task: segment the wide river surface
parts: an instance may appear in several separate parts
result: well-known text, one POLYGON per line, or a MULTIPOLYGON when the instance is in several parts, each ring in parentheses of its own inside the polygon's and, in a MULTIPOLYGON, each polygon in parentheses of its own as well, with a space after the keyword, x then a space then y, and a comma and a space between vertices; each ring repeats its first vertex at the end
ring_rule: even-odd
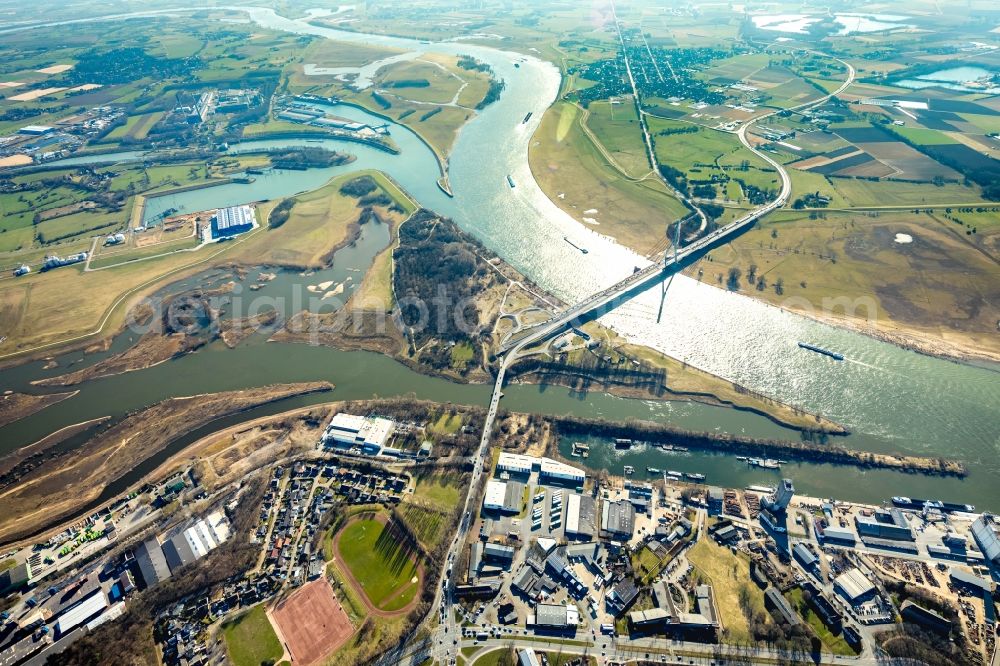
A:
MULTIPOLYGON (((659 295, 649 291, 601 319, 622 334, 727 379, 840 422, 853 432, 840 442, 855 448, 960 458, 973 470, 965 481, 799 465, 784 469, 803 493, 876 501, 894 494, 942 497, 1000 510, 1000 375, 996 366, 968 365, 931 358, 811 320, 679 275, 671 282, 661 322, 656 321, 659 295), (838 351, 848 359, 839 363, 797 347, 800 339, 838 351)), ((394 156, 362 145, 325 142, 359 156, 353 165, 302 172, 272 172, 250 185, 232 184, 149 201, 149 219, 168 207, 191 211, 288 195, 318 187, 333 175, 366 167, 382 169, 396 179, 421 205, 447 215, 544 288, 570 303, 613 283, 647 261, 586 227, 557 208, 538 188, 527 164, 527 147, 543 113, 557 96, 560 72, 548 62, 476 43, 434 43, 332 30, 277 16, 271 9, 239 9, 264 27, 408 51, 471 55, 490 64, 507 85, 502 97, 463 127, 447 169, 455 198, 446 197, 435 184, 439 171, 432 153, 414 134, 396 124, 390 130, 402 153, 394 156), (583 254, 564 241, 564 235, 590 252, 583 254), (509 173, 517 187, 506 184, 509 173)), ((277 382, 328 379, 337 385, 336 398, 413 394, 429 399, 486 404, 489 388, 462 386, 414 374, 386 357, 296 345, 269 344, 254 338, 232 351, 216 345, 184 358, 149 369, 86 384, 77 396, 0 431, 0 453, 31 442, 57 427, 106 414, 115 416, 169 396, 277 382)), ((642 417, 676 423, 688 428, 790 438, 798 436, 758 415, 695 404, 624 400, 597 393, 581 396, 558 388, 512 387, 504 401, 508 408, 611 418, 642 417)), ((692 455, 674 464, 661 451, 632 452, 628 463, 707 473, 711 482, 730 486, 775 481, 776 474, 749 470, 728 456, 692 455)), ((328 279, 344 280, 344 269, 364 269, 385 240, 384 232, 367 231, 360 250, 338 260, 328 279)), ((57 372, 32 363, 0 373, 0 389, 26 389, 30 380, 57 372)), ((322 278, 286 274, 267 290, 282 294, 322 278)), ((336 114, 374 122, 373 116, 352 107, 339 107, 336 114)), ((294 143, 288 140, 273 144, 256 142, 234 146, 233 151, 294 143)), ((625 462, 594 454, 589 462, 615 467, 625 462)), ((119 336, 115 350, 129 343, 128 336, 119 336)), ((133 152, 114 159, 136 158, 133 152)))

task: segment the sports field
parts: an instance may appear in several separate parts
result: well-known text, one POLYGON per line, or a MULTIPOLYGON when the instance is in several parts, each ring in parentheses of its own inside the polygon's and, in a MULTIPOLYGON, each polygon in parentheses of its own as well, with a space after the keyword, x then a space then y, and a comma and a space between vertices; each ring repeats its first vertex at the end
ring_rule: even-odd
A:
POLYGON ((229 657, 235 666, 259 666, 263 663, 274 663, 281 657, 284 651, 268 619, 263 605, 258 605, 247 613, 230 622, 224 623, 222 629, 229 657))
POLYGON ((407 607, 419 591, 419 574, 415 552, 403 542, 402 537, 384 523, 374 518, 362 518, 349 523, 337 538, 337 551, 357 584, 374 607, 385 612, 399 611, 407 607))
POLYGON ((353 628, 347 615, 336 598, 328 581, 324 577, 302 586, 271 611, 271 615, 295 663, 304 665, 316 663, 339 648, 353 634, 353 628))

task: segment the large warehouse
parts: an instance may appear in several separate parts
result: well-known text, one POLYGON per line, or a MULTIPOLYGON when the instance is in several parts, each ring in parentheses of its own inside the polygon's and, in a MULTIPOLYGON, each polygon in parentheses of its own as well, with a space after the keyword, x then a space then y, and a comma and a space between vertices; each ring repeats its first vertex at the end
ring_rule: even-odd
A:
POLYGON ((524 497, 524 484, 512 481, 506 481, 490 480, 487 484, 483 505, 483 509, 487 511, 499 511, 505 513, 518 513, 521 509, 524 497))
POLYGON ((529 617, 528 624, 539 628, 555 630, 575 631, 579 620, 579 612, 576 606, 569 604, 547 604, 541 603, 536 606, 534 618, 529 617))
POLYGON ((995 565, 1000 566, 1000 526, 998 526, 996 517, 990 514, 984 513, 973 522, 971 529, 972 534, 986 560, 995 565))
POLYGON ((256 219, 253 207, 249 205, 242 205, 218 209, 211 221, 211 229, 213 238, 217 239, 231 237, 250 230, 256 225, 256 219))
POLYGON ((55 634, 62 637, 85 622, 95 617, 107 609, 108 605, 107 597, 102 590, 98 588, 88 597, 62 613, 55 625, 55 634))
POLYGON ((345 447, 360 447, 363 453, 370 455, 379 455, 394 431, 395 425, 393 421, 383 418, 354 415, 341 412, 334 416, 322 435, 322 441, 324 445, 339 445, 345 447))
POLYGON ((600 537, 620 541, 626 541, 632 538, 635 524, 635 510, 631 503, 623 500, 616 502, 604 501, 602 505, 602 516, 600 530, 600 537))
POLYGON ((876 592, 876 588, 868 578, 857 568, 853 568, 838 576, 834 581, 834 587, 844 598, 854 605, 860 604, 874 597, 876 592))
POLYGON ((225 518, 219 510, 203 519, 169 537, 162 545, 163 553, 172 572, 185 565, 195 561, 206 555, 227 539, 229 535, 229 528, 225 518))
POLYGON ((595 501, 591 496, 587 496, 576 493, 570 493, 567 500, 567 508, 565 533, 568 538, 572 538, 588 540, 592 539, 596 533, 596 512, 595 501))
POLYGON ((899 509, 893 508, 888 511, 876 511, 874 517, 860 516, 855 516, 855 522, 858 533, 862 538, 867 537, 892 540, 909 541, 914 541, 913 532, 905 517, 899 509))
POLYGON ((171 577, 171 572, 159 542, 154 536, 141 544, 136 549, 134 554, 140 570, 141 576, 146 586, 150 587, 171 577))
POLYGON ((496 472, 505 472, 511 475, 529 475, 535 470, 539 470, 539 483, 567 483, 575 485, 582 485, 585 479, 585 474, 582 470, 550 458, 529 456, 504 452, 500 454, 496 467, 496 472))

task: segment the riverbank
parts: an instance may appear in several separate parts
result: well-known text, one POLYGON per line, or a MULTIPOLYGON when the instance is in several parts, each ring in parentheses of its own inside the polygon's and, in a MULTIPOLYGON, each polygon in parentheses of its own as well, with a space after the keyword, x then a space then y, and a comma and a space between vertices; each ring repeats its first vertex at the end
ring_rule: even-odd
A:
POLYGON ((0 427, 4 426, 36 413, 51 405, 55 404, 71 397, 77 393, 75 392, 58 393, 43 395, 37 395, 9 392, 0 395, 0 427))
POLYGON ((1000 351, 984 349, 978 341, 951 330, 942 328, 932 333, 881 319, 875 321, 874 328, 867 319, 858 319, 826 313, 815 312, 808 309, 785 308, 791 312, 812 318, 823 323, 874 338, 901 348, 928 356, 963 363, 973 363, 985 361, 994 364, 1000 364, 1000 351))
POLYGON ((64 519, 100 496, 104 488, 162 449, 182 434, 222 418, 288 398, 333 390, 333 385, 327 382, 310 382, 169 399, 130 415, 111 427, 95 435, 70 455, 56 453, 22 476, 15 470, 8 474, 9 483, 0 493, 0 501, 6 509, 0 517, 0 542, 5 543, 33 535, 64 519))
POLYGON ((37 441, 0 457, 0 487, 4 487, 8 482, 6 475, 12 471, 18 469, 23 473, 35 467, 36 463, 28 462, 33 459, 41 464, 45 451, 52 447, 67 441, 109 420, 110 417, 105 416, 74 424, 61 428, 37 441))
MULTIPOLYGON (((665 375, 671 379, 664 381, 650 376, 631 382, 626 379, 616 379, 591 372, 584 368, 568 368, 551 371, 530 370, 522 371, 516 364, 507 372, 511 382, 561 386, 584 394, 591 390, 598 390, 619 397, 638 400, 689 401, 756 414, 766 418, 780 426, 808 433, 822 433, 832 435, 848 435, 850 430, 837 423, 823 417, 772 399, 693 368, 668 357, 664 357, 674 370, 665 375), (684 389, 673 388, 670 383, 689 387, 684 389)), ((644 353, 656 353, 644 347, 644 353)))

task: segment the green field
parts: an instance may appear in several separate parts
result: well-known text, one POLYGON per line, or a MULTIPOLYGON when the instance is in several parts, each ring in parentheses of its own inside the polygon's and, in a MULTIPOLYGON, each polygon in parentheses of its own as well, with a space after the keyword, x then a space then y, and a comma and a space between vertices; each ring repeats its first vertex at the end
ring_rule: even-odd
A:
POLYGON ((740 595, 747 595, 751 610, 764 612, 764 593, 755 585, 750 582, 749 563, 745 556, 736 556, 729 550, 707 539, 701 539, 688 552, 688 559, 695 568, 696 573, 699 578, 712 585, 724 629, 723 642, 744 642, 750 639, 748 620, 740 604, 740 595))
POLYGON ((467 482, 466 475, 458 472, 422 472, 416 478, 415 496, 443 510, 450 511, 457 505, 462 487, 467 482))
POLYGON ((123 138, 140 139, 144 139, 152 128, 163 116, 165 112, 153 112, 143 114, 133 115, 129 116, 125 124, 115 128, 101 142, 114 142, 123 138))
POLYGON ((470 342, 463 342, 452 347, 451 354, 451 367, 462 372, 474 358, 474 349, 470 342))
POLYGON ((931 186, 927 184, 895 181, 873 181, 843 178, 833 178, 831 181, 836 192, 848 206, 913 206, 945 204, 959 205, 964 204, 975 204, 983 201, 981 194, 976 188, 968 187, 958 183, 946 183, 940 187, 931 186))
POLYGON ((743 146, 735 135, 701 127, 694 133, 658 135, 661 131, 692 125, 675 121, 649 117, 648 122, 650 132, 653 136, 655 154, 659 163, 668 165, 684 173, 689 181, 705 181, 714 178, 724 180, 728 178, 740 180, 764 190, 777 190, 780 186, 779 177, 773 168, 743 146))
POLYGON ((432 432, 439 435, 453 435, 457 433, 463 422, 462 416, 458 414, 450 414, 444 411, 433 423, 429 425, 428 429, 432 432))
POLYGON ((606 156, 581 127, 581 115, 575 105, 560 101, 546 112, 529 148, 529 161, 533 175, 548 198, 574 218, 595 231, 612 237, 624 245, 644 252, 660 241, 668 224, 685 215, 687 210, 654 175, 639 180, 625 175, 610 163, 606 156), (594 219, 597 224, 589 224, 583 218, 594 219), (560 139, 563 129, 567 133, 560 139))
POLYGON ((892 130, 912 142, 921 145, 940 145, 957 143, 955 140, 942 132, 930 129, 903 127, 896 127, 892 130))
POLYGON ((586 125, 595 134, 599 141, 607 150, 618 165, 622 167, 630 176, 639 178, 651 170, 639 122, 633 105, 629 103, 613 104, 609 102, 600 101, 591 103, 587 109, 586 125))
POLYGON ((229 656, 235 666, 260 666, 266 663, 274 663, 281 657, 284 651, 266 615, 264 605, 257 605, 247 613, 222 625, 223 634, 229 656))
POLYGON ((447 514, 434 509, 427 508, 409 502, 402 505, 399 510, 405 522, 420 540, 422 544, 430 550, 434 549, 446 535, 442 532, 447 524, 447 514))
POLYGON ((343 530, 339 538, 338 547, 341 558, 362 587, 370 602, 383 611, 393 611, 405 608, 414 598, 419 590, 418 570, 415 555, 408 547, 404 545, 399 537, 378 520, 362 518, 349 523, 343 530))

